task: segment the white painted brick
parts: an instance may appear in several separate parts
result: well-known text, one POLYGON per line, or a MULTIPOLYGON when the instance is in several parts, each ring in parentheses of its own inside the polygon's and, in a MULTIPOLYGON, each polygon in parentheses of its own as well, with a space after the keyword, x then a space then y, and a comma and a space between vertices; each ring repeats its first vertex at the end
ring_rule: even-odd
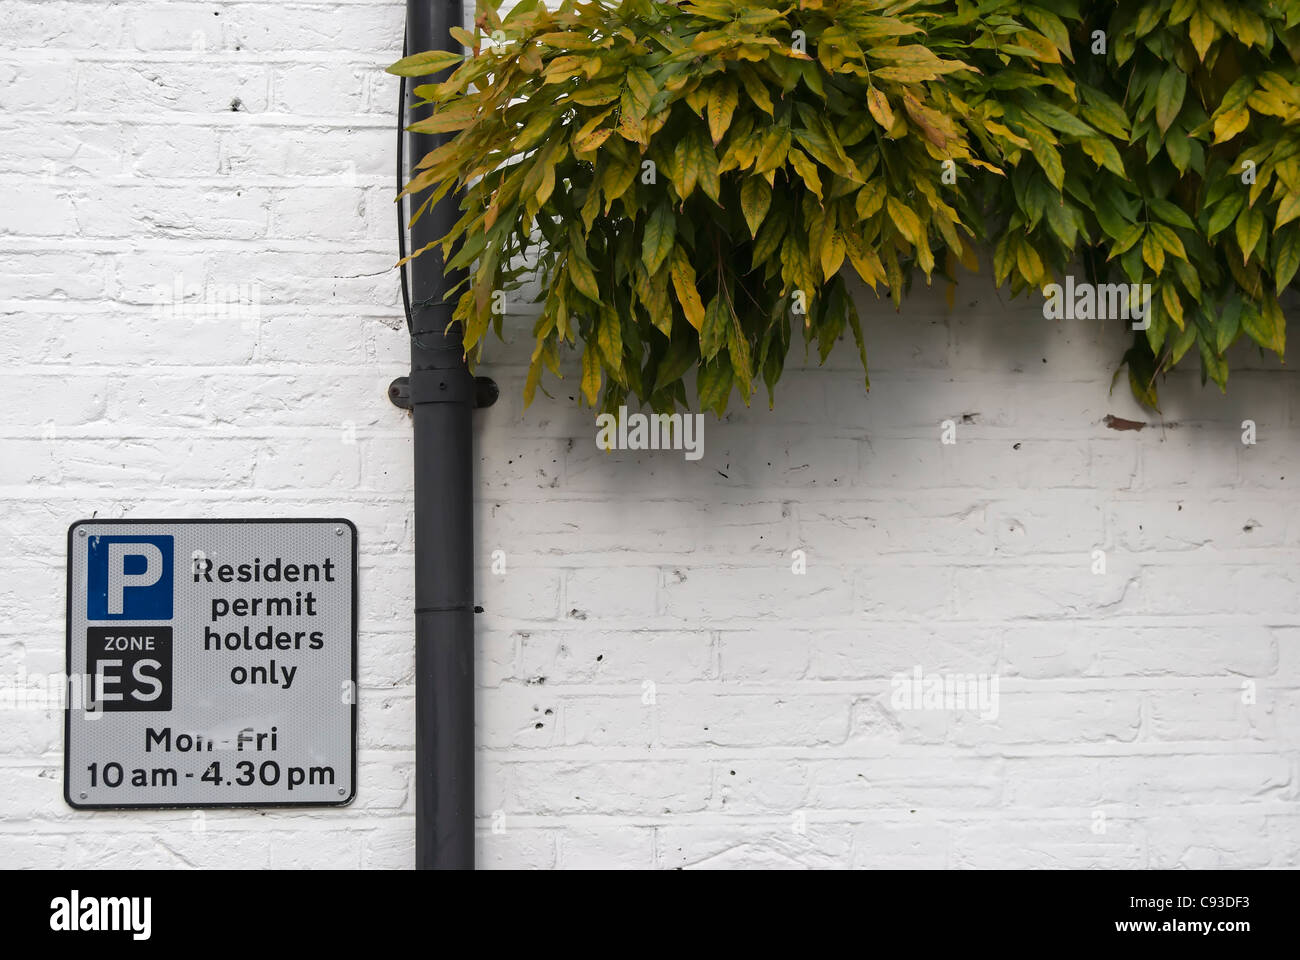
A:
POLYGON ((821 760, 810 763, 810 784, 807 801, 809 809, 855 810, 866 809, 899 813, 914 810, 968 810, 997 807, 1002 795, 1001 762, 995 758, 983 759, 958 758, 940 751, 932 751, 925 755, 907 759, 873 758, 821 760))
POLYGON ((951 831, 944 826, 931 824, 899 824, 891 822, 879 824, 861 824, 854 830, 853 851, 851 866, 856 869, 890 870, 907 869, 943 869, 949 867, 949 852, 951 844, 951 831))
POLYGON ((711 635, 705 632, 606 630, 549 630, 526 630, 520 633, 520 678, 545 677, 547 684, 634 684, 640 692, 641 682, 648 680, 658 683, 677 683, 710 678, 712 674, 711 635))
POLYGON ((775 558, 771 566, 758 568, 678 567, 665 573, 662 589, 667 616, 683 620, 715 623, 721 620, 771 619, 778 617, 815 617, 849 613, 853 593, 847 577, 840 571, 810 567, 806 575, 793 575, 784 558, 775 558))
POLYGON ((565 594, 569 617, 597 622, 609 619, 643 619, 655 617, 661 572, 657 567, 625 567, 616 569, 570 570, 565 579, 565 594))
POLYGON ((1286 757, 1270 754, 1232 752, 1227 754, 1202 753, 1177 755, 1107 757, 1102 764, 1103 782, 1112 801, 1146 807, 1164 805, 1199 805, 1232 802, 1241 807, 1264 800, 1295 801, 1296 783, 1291 763, 1286 757))
POLYGON ((233 110, 235 100, 239 101, 238 109, 258 113, 266 111, 270 72, 267 67, 258 64, 221 62, 180 63, 173 61, 133 61, 124 63, 99 63, 94 70, 82 71, 77 89, 78 98, 84 109, 97 112, 104 104, 131 103, 138 113, 178 112, 183 113, 210 113, 233 110))
POLYGON ((1002 667, 1008 674, 1039 678, 1148 676, 1165 677, 1267 677, 1277 670, 1279 643, 1266 628, 1243 621, 1228 625, 1141 627, 1098 624, 1046 622, 1003 630, 1002 667))
POLYGON ((65 236, 77 232, 79 217, 74 202, 68 195, 66 187, 50 183, 27 183, 23 188, 7 191, 5 203, 0 208, 0 237, 6 234, 51 237, 65 236))
POLYGON ((672 869, 794 869, 827 868, 845 864, 852 854, 852 834, 844 825, 811 822, 799 833, 795 832, 793 821, 787 818, 786 822, 775 824, 742 821, 717 825, 666 827, 658 831, 661 866, 672 869))
POLYGON ((1137 739, 1141 725, 1141 695, 1135 691, 1040 692, 1024 693, 999 689, 997 717, 987 717, 977 709, 951 711, 951 740, 960 746, 981 746, 989 744, 1126 743, 1137 739))
POLYGON ((767 747, 791 744, 835 744, 844 742, 848 726, 848 702, 843 696, 832 694, 794 698, 769 695, 745 695, 679 694, 675 691, 659 691, 656 708, 660 740, 676 744, 767 747))
POLYGON ((796 680, 804 676, 808 670, 812 638, 796 624, 769 629, 731 630, 719 632, 719 656, 721 676, 728 681, 779 680, 796 680))
POLYGON ((654 831, 650 828, 609 827, 605 828, 575 828, 559 830, 559 866, 564 869, 647 869, 654 866, 654 831))
POLYGON ((601 747, 620 746, 648 748, 653 746, 655 739, 655 711, 643 702, 641 689, 633 687, 624 696, 606 697, 587 696, 567 700, 563 708, 564 728, 564 744, 601 747))
POLYGON ((1009 850, 1014 850, 1018 861, 1025 866, 1039 869, 1082 868, 1105 869, 1136 869, 1146 867, 1145 834, 1141 821, 1108 819, 1106 833, 1093 833, 1091 817, 1081 810, 1077 819, 1060 822, 1017 819, 994 823, 983 821, 956 825, 953 830, 950 866, 966 869, 988 869, 1004 862, 1009 850))
POLYGON ((508 814, 575 814, 666 816, 704 810, 712 788, 712 770, 704 761, 639 760, 635 761, 550 762, 529 762, 516 764, 511 773, 511 781, 504 808, 508 814))
POLYGON ((536 870, 553 869, 556 865, 556 830, 511 829, 508 825, 504 833, 480 832, 476 842, 476 861, 488 869, 536 870))

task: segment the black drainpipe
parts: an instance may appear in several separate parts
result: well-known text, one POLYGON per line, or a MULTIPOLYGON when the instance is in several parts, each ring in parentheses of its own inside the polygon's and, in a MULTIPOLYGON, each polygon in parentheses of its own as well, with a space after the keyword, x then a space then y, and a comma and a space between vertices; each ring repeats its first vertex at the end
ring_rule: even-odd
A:
MULTIPOLYGON (((484 377, 478 383, 466 367, 460 325, 448 326, 455 302, 444 301, 445 292, 464 275, 445 273, 441 253, 432 250, 410 263, 411 376, 397 380, 389 392, 395 404, 412 409, 414 433, 414 514, 416 725, 416 869, 472 869, 474 865, 474 555, 473 409, 495 400, 496 386, 484 377)), ((461 0, 408 0, 406 26, 408 51, 463 50, 448 29, 461 23, 461 0)), ((415 251, 444 235, 458 218, 458 197, 451 192, 410 229, 410 250, 415 251)), ((409 134, 409 169, 446 138, 442 136, 409 134)), ((413 95, 407 101, 408 120, 419 119, 411 110, 413 95)), ((420 196, 411 198, 411 210, 419 205, 420 196)))

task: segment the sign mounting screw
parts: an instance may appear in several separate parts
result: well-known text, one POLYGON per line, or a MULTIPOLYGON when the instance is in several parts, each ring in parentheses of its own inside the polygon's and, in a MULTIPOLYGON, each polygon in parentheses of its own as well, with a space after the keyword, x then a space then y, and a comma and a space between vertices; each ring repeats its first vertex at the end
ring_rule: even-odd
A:
POLYGON ((79 796, 80 796, 80 799, 87 799, 88 795, 86 792, 81 792, 79 796))
POLYGON ((340 527, 336 527, 335 534, 341 537, 344 533, 344 528, 340 527))
POLYGON ((85 538, 88 535, 84 529, 79 529, 78 532, 78 536, 85 538))

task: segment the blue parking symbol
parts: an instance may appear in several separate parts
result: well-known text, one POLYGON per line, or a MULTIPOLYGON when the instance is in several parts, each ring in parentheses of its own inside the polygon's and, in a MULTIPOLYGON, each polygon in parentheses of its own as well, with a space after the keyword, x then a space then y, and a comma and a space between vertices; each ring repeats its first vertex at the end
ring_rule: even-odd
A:
POLYGON ((173 536, 92 536, 88 538, 87 596, 87 620, 94 621, 132 620, 139 621, 171 620, 173 616, 173 536))

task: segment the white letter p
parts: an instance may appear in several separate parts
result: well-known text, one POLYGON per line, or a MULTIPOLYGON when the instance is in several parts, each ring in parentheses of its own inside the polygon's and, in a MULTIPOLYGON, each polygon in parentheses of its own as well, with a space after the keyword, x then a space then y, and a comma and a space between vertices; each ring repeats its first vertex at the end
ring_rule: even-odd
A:
POLYGON ((148 587, 158 582, 163 572, 163 560, 161 551, 156 545, 149 543, 134 543, 110 542, 108 548, 107 605, 109 615, 121 615, 124 611, 124 589, 130 587, 148 587), (138 574, 126 574, 125 569, 126 556, 142 556, 146 563, 145 570, 138 574))

